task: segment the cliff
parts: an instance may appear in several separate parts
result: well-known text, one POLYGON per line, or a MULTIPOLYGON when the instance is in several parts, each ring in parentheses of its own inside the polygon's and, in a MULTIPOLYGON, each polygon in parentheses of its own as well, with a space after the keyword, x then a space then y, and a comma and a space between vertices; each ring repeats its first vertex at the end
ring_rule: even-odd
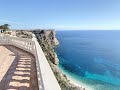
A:
POLYGON ((53 30, 34 30, 33 32, 36 36, 40 45, 41 46, 43 51, 44 51, 46 57, 54 73, 54 74, 56 77, 60 86, 61 86, 62 90, 86 90, 83 88, 81 88, 74 85, 70 83, 71 82, 67 79, 66 75, 64 75, 58 67, 57 64, 59 64, 59 61, 56 54, 54 50, 54 47, 59 44, 59 43, 55 35, 55 31, 53 30))
POLYGON ((57 65, 59 62, 59 61, 57 57, 56 53, 55 53, 53 48, 57 45, 58 45, 59 42, 58 41, 55 37, 55 32, 51 30, 43 31, 45 30, 38 30, 36 31, 37 30, 33 31, 36 36, 41 47, 45 54, 46 58, 50 60, 53 64, 57 65))

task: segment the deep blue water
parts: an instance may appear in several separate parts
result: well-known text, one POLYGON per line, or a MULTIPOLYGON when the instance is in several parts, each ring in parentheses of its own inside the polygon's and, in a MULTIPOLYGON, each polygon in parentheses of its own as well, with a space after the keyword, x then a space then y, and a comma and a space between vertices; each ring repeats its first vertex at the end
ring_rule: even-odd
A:
POLYGON ((66 70, 66 71, 71 73, 75 75, 76 76, 75 79, 82 81, 82 82, 95 88, 95 90, 120 90, 120 31, 96 31, 92 30, 78 31, 72 30, 74 31, 57 31, 57 37, 60 43, 58 47, 56 49, 57 54, 60 61, 60 65, 58 65, 66 70))

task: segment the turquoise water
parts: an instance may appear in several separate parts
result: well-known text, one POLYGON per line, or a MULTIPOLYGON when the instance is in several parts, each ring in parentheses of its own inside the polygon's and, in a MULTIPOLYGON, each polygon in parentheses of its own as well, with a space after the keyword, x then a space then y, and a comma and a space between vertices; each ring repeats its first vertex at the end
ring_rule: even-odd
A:
POLYGON ((58 47, 56 49, 57 54, 60 61, 60 68, 65 72, 70 75, 79 82, 80 81, 92 87, 96 90, 120 90, 120 31, 57 31, 57 37, 60 43, 58 47))

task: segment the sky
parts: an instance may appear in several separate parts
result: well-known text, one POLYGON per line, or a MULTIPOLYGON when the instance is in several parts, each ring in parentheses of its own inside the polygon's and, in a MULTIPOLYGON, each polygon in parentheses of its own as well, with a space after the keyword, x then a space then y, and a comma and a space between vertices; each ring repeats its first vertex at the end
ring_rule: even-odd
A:
POLYGON ((7 23, 11 25, 10 28, 13 29, 47 29, 66 30, 120 30, 120 0, 0 0, 0 25, 7 23))

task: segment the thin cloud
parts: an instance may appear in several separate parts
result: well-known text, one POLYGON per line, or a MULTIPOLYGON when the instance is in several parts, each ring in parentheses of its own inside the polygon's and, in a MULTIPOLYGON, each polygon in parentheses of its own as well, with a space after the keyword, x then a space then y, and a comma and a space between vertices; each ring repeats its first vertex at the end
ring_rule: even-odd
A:
POLYGON ((8 20, 2 19, 0 19, 1 22, 11 23, 14 24, 23 25, 24 23, 17 22, 8 20))

